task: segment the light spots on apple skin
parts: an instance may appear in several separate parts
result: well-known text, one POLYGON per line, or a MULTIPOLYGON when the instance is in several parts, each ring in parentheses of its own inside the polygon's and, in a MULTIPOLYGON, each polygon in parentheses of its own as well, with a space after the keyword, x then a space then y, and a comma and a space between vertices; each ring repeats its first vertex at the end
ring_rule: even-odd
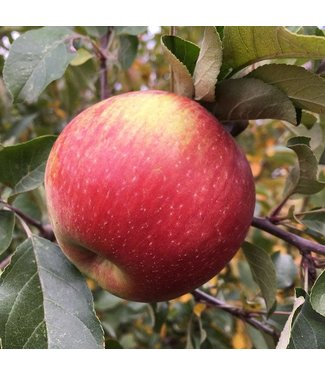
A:
POLYGON ((121 297, 143 301, 155 301, 169 299, 189 291, 210 279, 229 261, 243 240, 250 223, 254 207, 254 185, 248 163, 231 138, 210 114, 193 101, 167 93, 149 91, 115 97, 94 106, 80 114, 65 128, 52 150, 46 170, 46 188, 49 210, 57 237, 67 256, 83 271, 97 279, 102 286, 121 297), (88 249, 87 256, 80 256, 80 249, 88 249))

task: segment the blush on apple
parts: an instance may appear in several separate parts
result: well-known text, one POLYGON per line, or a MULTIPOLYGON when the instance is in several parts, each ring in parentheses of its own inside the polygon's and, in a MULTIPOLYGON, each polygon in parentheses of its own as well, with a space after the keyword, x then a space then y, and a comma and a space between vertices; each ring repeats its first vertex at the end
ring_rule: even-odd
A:
POLYGON ((206 282, 220 271, 231 259, 244 239, 251 222, 255 203, 255 192, 253 179, 248 162, 232 138, 209 112, 193 100, 162 91, 143 91, 118 95, 88 108, 72 120, 58 138, 52 150, 47 164, 45 186, 50 217, 57 240, 68 258, 83 272, 95 280, 102 287, 123 298, 138 301, 151 302, 171 299, 190 291, 206 282))

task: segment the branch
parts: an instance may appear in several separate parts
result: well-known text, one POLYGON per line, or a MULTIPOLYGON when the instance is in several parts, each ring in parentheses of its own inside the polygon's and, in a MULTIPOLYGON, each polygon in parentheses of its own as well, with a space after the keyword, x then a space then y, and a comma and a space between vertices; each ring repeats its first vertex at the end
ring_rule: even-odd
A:
POLYGON ((263 218, 254 217, 252 221, 252 226, 262 230, 271 234, 275 236, 296 247, 301 253, 308 252, 313 252, 318 254, 325 255, 325 246, 309 240, 303 238, 295 234, 286 231, 273 224, 269 219, 263 218))
POLYGON ((39 221, 38 221, 26 214, 24 212, 17 208, 0 199, 0 203, 9 210, 16 214, 16 215, 26 223, 35 227, 40 231, 40 235, 45 238, 50 240, 53 241, 55 237, 52 229, 50 225, 48 224, 44 224, 39 221))
POLYGON ((221 300, 218 299, 198 289, 192 292, 195 299, 205 302, 209 304, 217 307, 222 310, 227 312, 232 315, 244 321, 252 326, 257 329, 267 334, 272 336, 277 343, 279 337, 279 333, 272 327, 266 323, 252 317, 252 313, 243 309, 230 305, 221 300))

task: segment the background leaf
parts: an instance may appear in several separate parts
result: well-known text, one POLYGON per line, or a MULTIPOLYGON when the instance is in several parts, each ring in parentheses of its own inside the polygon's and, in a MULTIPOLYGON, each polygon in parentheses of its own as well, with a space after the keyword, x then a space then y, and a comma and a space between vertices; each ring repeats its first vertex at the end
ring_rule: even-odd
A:
POLYGON ((312 213, 312 210, 309 214, 304 216, 304 218, 300 220, 300 221, 310 229, 317 233, 325 240, 325 212, 316 212, 312 213))
POLYGON ((205 27, 204 35, 199 55, 196 63, 194 73, 193 73, 195 92, 195 100, 203 100, 209 102, 213 102, 215 99, 215 88, 222 61, 222 43, 215 27, 207 26, 209 27, 205 27))
POLYGON ((5 147, 0 152, 0 182, 12 188, 13 190, 11 195, 13 195, 34 189, 43 183, 46 162, 50 151, 56 139, 56 136, 42 136, 27 142, 5 147))
POLYGON ((70 28, 64 27, 45 27, 34 30, 28 31, 15 40, 9 51, 9 55, 5 62, 3 74, 6 85, 14 100, 20 100, 30 102, 34 102, 49 83, 61 77, 64 73, 69 63, 74 57, 76 52, 71 43, 73 32, 70 28))
POLYGON ((246 242, 244 242, 241 247, 248 262, 254 279, 260 288, 262 295, 265 300, 267 311, 270 312, 274 307, 276 300, 276 275, 273 263, 269 254, 263 249, 253 244, 246 242))
POLYGON ((115 30, 118 35, 126 34, 131 35, 135 35, 135 36, 143 33, 147 30, 147 26, 115 26, 114 28, 115 30))
POLYGON ((37 236, 32 236, 19 246, 13 256, 10 264, 1 275, 0 282, 0 334, 3 348, 103 348, 103 334, 98 320, 94 313, 92 297, 81 274, 70 263, 60 250, 58 246, 51 242, 37 236))
POLYGON ((293 102, 297 107, 317 113, 325 113, 325 80, 319 76, 301 67, 293 65, 277 64, 268 64, 260 67, 251 72, 248 76, 257 78, 266 83, 274 85, 283 91, 293 102))
POLYGON ((214 113, 219 120, 224 121, 232 121, 256 119, 281 119, 296 124, 296 113, 293 105, 289 99, 285 94, 275 87, 267 84, 255 78, 242 78, 240 79, 233 79, 225 80, 217 84, 216 91, 216 101, 214 107, 214 113))
POLYGON ((138 37, 133 35, 122 35, 119 37, 120 45, 118 52, 118 59, 123 69, 127 69, 130 67, 134 60, 136 56, 138 48, 138 37))
POLYGON ((318 181, 317 175, 318 173, 318 162, 309 145, 310 138, 301 136, 290 138, 287 144, 287 146, 297 154, 298 160, 298 164, 291 171, 287 179, 284 195, 291 195, 296 193, 303 194, 314 194, 324 189, 325 183, 318 181))
POLYGON ((229 26, 224 28, 224 36, 223 41, 225 65, 237 71, 249 65, 262 60, 284 58, 297 58, 320 59, 324 58, 325 54, 325 38, 318 36, 309 36, 296 34, 291 32, 285 28, 280 26, 229 26))
POLYGON ((313 286, 311 290, 310 297, 310 302, 313 309, 318 313, 325 317, 325 272, 323 269, 323 271, 319 276, 313 286))
POLYGON ((7 250, 7 249, 10 245, 12 240, 13 230, 14 230, 15 218, 13 212, 2 210, 0 210, 0 255, 7 250))

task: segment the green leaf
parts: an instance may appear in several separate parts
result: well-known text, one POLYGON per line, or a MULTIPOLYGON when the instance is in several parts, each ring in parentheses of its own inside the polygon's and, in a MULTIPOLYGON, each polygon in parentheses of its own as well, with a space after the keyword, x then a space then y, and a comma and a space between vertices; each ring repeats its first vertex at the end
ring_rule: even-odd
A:
POLYGON ((118 59, 123 69, 128 69, 132 64, 136 56, 138 48, 138 38, 137 36, 129 35, 122 35, 119 37, 120 43, 120 44, 118 52, 118 59))
POLYGON ((44 174, 46 162, 50 151, 56 138, 55 136, 42 136, 23 143, 5 147, 0 150, 0 182, 12 188, 11 196, 13 195, 35 189, 43 183, 44 174))
POLYGON ((312 210, 308 215, 305 215, 303 219, 299 220, 310 229, 315 232, 321 237, 325 240, 325 212, 314 212, 313 214, 312 210))
POLYGON ((315 282, 311 290, 310 297, 310 302, 313 309, 318 313, 324 317, 325 317, 325 270, 323 270, 323 271, 319 276, 315 282))
POLYGON ((13 213, 13 212, 2 210, 0 212, 0 255, 6 251, 10 245, 11 244, 14 227, 15 221, 15 217, 13 213))
POLYGON ((325 318, 321 315, 314 311, 310 303, 309 297, 306 293, 305 297, 305 301, 300 310, 297 314, 292 325, 290 341, 287 348, 292 349, 325 349, 325 318))
POLYGON ((285 94, 275 87, 267 84, 255 78, 242 78, 240 79, 233 79, 225 80, 217 84, 216 91, 216 100, 213 111, 217 118, 222 121, 233 121, 259 119, 276 119, 288 121, 295 125, 297 121, 295 108, 289 99, 285 94))
POLYGON ((83 48, 81 48, 77 50, 77 53, 75 57, 71 60, 70 65, 74 66, 78 66, 83 64, 93 57, 93 55, 87 50, 83 48))
POLYGON ((125 34, 132 35, 136 36, 143 33, 147 30, 147 26, 115 26, 114 28, 117 34, 120 35, 125 34))
POLYGON ((279 252, 274 252, 271 257, 276 271, 277 288, 282 289, 290 288, 293 284, 298 272, 297 268, 291 255, 287 254, 283 254, 279 252))
POLYGON ((246 242, 245 241, 242 245, 243 252, 248 262, 254 279, 260 288, 262 295, 265 300, 267 311, 270 312, 274 308, 276 301, 276 275, 274 265, 269 254, 263 249, 253 244, 246 242))
POLYGON ((283 329, 281 333, 280 338, 278 343, 276 349, 286 349, 290 341, 291 333, 292 322, 296 313, 296 312, 299 308, 303 304, 305 300, 303 296, 297 296, 294 303, 293 308, 283 329))
POLYGON ((301 136, 295 137, 288 140, 287 147, 293 150, 297 154, 298 160, 298 165, 294 166, 287 179, 284 194, 286 196, 298 193, 307 195, 314 194, 324 189, 325 183, 318 181, 317 177, 318 169, 318 162, 314 154, 309 145, 310 138, 301 136))
POLYGON ((215 88, 222 61, 222 43, 215 27, 207 26, 209 27, 205 27, 204 35, 199 55, 195 67, 193 75, 195 91, 195 100, 203 100, 209 102, 213 102, 215 99, 215 88))
POLYGON ((84 29, 85 29, 87 34, 92 37, 98 39, 102 37, 106 34, 108 30, 108 26, 85 26, 84 29))
POLYGON ((268 65, 264 65, 251 72, 248 76, 257 78, 266 83, 276 86, 288 96, 298 108, 304 109, 318 113, 325 113, 325 80, 319 76, 299 66, 282 64, 272 64, 268 65))
POLYGON ((173 71, 175 84, 175 93, 192 98, 194 94, 194 85, 192 77, 197 59, 200 51, 199 47, 190 42, 175 36, 168 36, 166 35, 161 37, 162 48, 165 55, 170 64, 173 71))
POLYGON ((302 115, 301 122, 307 129, 311 129, 315 124, 317 121, 317 117, 312 114, 312 113, 304 111, 302 111, 302 115))
POLYGON ((325 37, 300 35, 291 32, 284 27, 276 26, 229 26, 224 28, 224 36, 223 41, 225 65, 237 71, 256 62, 263 60, 285 58, 296 58, 323 59, 325 55, 325 37))
POLYGON ((1 275, 0 282, 0 334, 3 348, 103 348, 103 335, 102 330, 93 308, 92 296, 84 279, 79 272, 66 258, 56 244, 34 235, 18 247, 13 256, 10 264, 1 275))

